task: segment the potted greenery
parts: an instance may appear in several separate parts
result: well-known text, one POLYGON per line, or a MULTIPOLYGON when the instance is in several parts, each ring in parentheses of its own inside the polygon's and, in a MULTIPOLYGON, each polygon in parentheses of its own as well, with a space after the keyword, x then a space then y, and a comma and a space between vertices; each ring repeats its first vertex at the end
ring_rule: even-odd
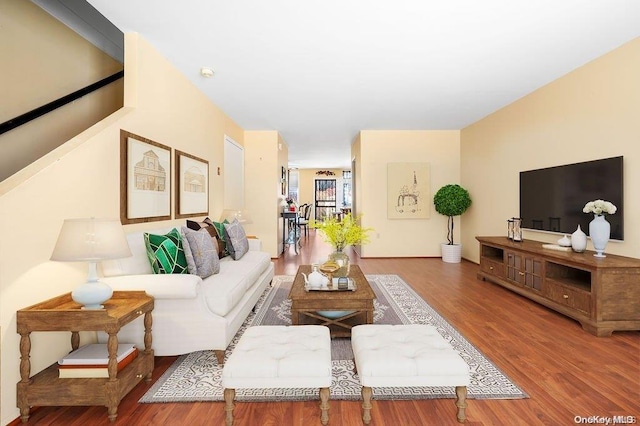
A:
POLYGON ((461 260, 461 244, 454 244, 454 217, 463 214, 471 204, 471 199, 468 191, 457 184, 449 184, 440 188, 434 196, 434 204, 437 212, 448 217, 448 226, 447 237, 448 243, 441 243, 443 261, 450 263, 459 263, 461 260))
POLYGON ((336 261, 340 268, 333 276, 338 277, 347 275, 349 271, 349 258, 347 254, 343 252, 346 247, 352 245, 360 245, 369 242, 369 238, 368 234, 374 228, 364 228, 359 225, 360 215, 355 219, 351 214, 347 214, 340 220, 332 215, 321 222, 317 221, 312 221, 309 226, 313 229, 322 231, 324 241, 329 243, 335 248, 335 252, 329 255, 330 259, 336 261))

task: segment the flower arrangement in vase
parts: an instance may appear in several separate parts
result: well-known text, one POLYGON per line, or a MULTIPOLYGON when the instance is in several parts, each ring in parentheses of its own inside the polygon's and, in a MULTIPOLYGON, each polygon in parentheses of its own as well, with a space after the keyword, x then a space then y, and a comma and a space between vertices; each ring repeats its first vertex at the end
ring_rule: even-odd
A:
POLYGON ((613 214, 617 211, 617 207, 609 201, 599 200, 589 201, 584 207, 583 210, 584 213, 592 213, 596 215, 613 214))
POLYGON ((322 231, 324 241, 329 243, 335 248, 335 252, 330 255, 330 259, 334 260, 341 268, 333 274, 334 277, 347 276, 349 271, 349 258, 347 254, 343 252, 344 248, 351 245, 359 245, 369 243, 369 238, 368 234, 374 228, 364 228, 359 225, 360 215, 355 218, 349 213, 339 220, 334 216, 330 216, 323 221, 312 221, 309 225, 312 229, 316 229, 322 231))
POLYGON ((285 201, 286 201, 288 208, 289 211, 295 211, 296 207, 295 205, 295 201, 290 197, 287 197, 285 201))
POLYGON ((594 218, 589 225, 589 236, 590 236, 596 252, 595 257, 605 257, 604 252, 610 236, 610 224, 606 221, 605 214, 614 214, 617 210, 616 206, 611 202, 598 199, 590 202, 586 203, 583 209, 584 213, 594 213, 594 218))

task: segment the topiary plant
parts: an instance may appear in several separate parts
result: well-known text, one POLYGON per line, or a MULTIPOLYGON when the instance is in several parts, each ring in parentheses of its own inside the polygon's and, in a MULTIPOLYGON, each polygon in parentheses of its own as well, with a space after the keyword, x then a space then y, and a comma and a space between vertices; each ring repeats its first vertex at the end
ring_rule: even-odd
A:
POLYGON ((454 216, 460 215, 468 209, 472 202, 468 191, 457 184, 449 184, 440 188, 434 196, 434 204, 437 212, 448 217, 448 228, 447 239, 449 245, 453 245, 454 216))

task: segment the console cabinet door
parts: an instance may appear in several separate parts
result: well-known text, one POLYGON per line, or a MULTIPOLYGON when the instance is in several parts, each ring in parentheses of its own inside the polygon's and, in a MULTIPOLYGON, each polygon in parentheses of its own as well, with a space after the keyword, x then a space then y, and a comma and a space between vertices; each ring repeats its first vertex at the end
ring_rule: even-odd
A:
POLYGON ((507 252, 506 267, 508 279, 518 285, 534 289, 538 291, 542 291, 543 273, 543 264, 542 260, 516 252, 507 252))
POLYGON ((519 285, 523 286, 524 284, 523 257, 521 254, 514 252, 507 252, 506 266, 507 274, 507 279, 519 285))
POLYGON ((531 257, 527 257, 525 260, 525 286, 542 292, 543 272, 543 262, 539 259, 531 257))

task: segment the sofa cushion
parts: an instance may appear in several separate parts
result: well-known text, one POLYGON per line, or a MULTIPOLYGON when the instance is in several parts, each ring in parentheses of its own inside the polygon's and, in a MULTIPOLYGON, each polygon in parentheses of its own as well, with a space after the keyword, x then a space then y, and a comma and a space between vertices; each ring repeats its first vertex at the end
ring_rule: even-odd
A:
MULTIPOLYGON (((132 256, 119 259, 104 260, 100 263, 104 276, 136 275, 139 274, 154 274, 146 252, 146 247, 143 235, 144 231, 136 231, 131 233, 126 234, 127 241, 132 252, 132 256)), ((162 227, 164 228, 154 229, 152 232, 156 234, 163 234, 167 233, 173 229, 173 227, 162 227)))
POLYGON ((228 256, 229 252, 227 248, 227 244, 224 227, 225 224, 230 223, 226 219, 222 222, 215 222, 207 217, 202 221, 208 224, 213 227, 216 231, 219 253, 219 257, 222 258, 228 256))
POLYGON ((145 274, 141 275, 130 275, 105 277, 100 280, 103 281, 115 290, 124 291, 143 291, 157 299, 193 299, 198 297, 198 287, 202 284, 202 279, 196 275, 188 274, 145 274))
POLYGON ((187 219, 186 221, 186 225, 189 229, 196 230, 196 231, 207 227, 210 226, 209 224, 203 221, 204 222, 199 222, 187 219))
POLYGON ((144 238, 147 256, 155 274, 180 274, 188 272, 187 262, 182 243, 181 233, 175 228, 166 234, 160 235, 144 233, 144 238))
POLYGON ((258 251, 249 251, 239 260, 235 261, 228 257, 220 260, 220 273, 211 276, 203 280, 203 292, 207 305, 212 312, 223 317, 230 312, 244 296, 248 290, 255 284, 258 278, 269 266, 271 262, 269 253, 258 251))
POLYGON ((188 220, 186 222, 189 229, 197 230, 204 229, 211 235, 212 241, 216 248, 218 255, 218 259, 228 255, 228 253, 225 253, 225 244, 223 240, 218 233, 216 226, 213 225, 214 222, 207 218, 203 222, 199 222, 188 220))
MULTIPOLYGON (((188 228, 183 227, 180 229, 183 244, 183 248, 187 264, 188 273, 190 274, 197 275, 197 269, 188 241, 186 237, 186 233, 188 228)), ((191 230, 191 232, 197 232, 192 230, 191 230)))
POLYGON ((182 227, 181 232, 183 239, 183 246, 188 266, 189 273, 197 275, 204 278, 219 272, 220 268, 218 254, 211 237, 205 228, 195 231, 186 227, 182 227))
POLYGON ((186 220, 187 228, 197 231, 201 229, 205 229, 211 236, 212 238, 216 238, 218 237, 216 228, 212 225, 210 220, 206 222, 199 222, 188 220, 186 220))
POLYGON ((233 223, 224 224, 225 232, 225 238, 227 242, 227 249, 233 260, 238 260, 249 250, 249 246, 245 232, 237 219, 234 219, 233 223))

